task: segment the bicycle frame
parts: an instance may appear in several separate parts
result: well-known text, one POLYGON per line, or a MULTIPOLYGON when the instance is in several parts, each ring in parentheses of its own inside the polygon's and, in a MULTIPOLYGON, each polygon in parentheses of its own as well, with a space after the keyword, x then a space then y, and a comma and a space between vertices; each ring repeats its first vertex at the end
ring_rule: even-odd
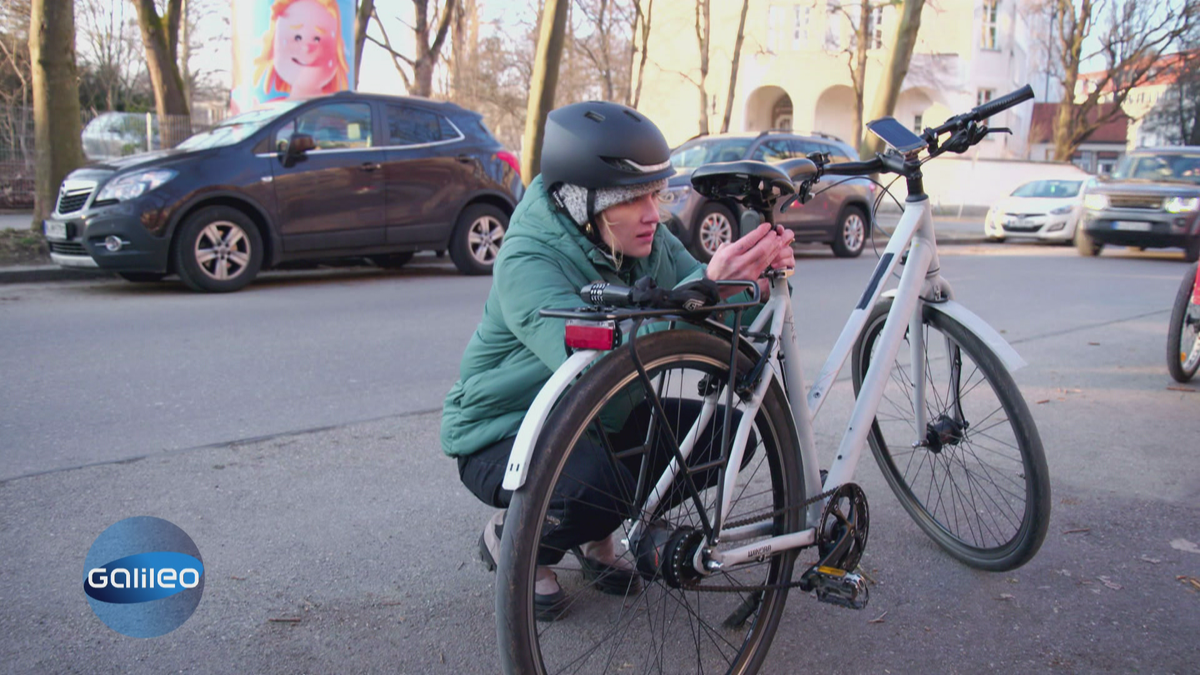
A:
MULTIPOLYGON (((1012 372, 1026 364, 996 330, 954 300, 950 285, 942 279, 929 200, 924 194, 909 195, 906 208, 864 290, 825 363, 805 397, 805 405, 799 405, 795 392, 805 391, 790 294, 785 276, 774 277, 771 297, 748 330, 776 338, 763 341, 773 351, 744 411, 730 445, 711 534, 696 568, 711 571, 761 560, 774 553, 815 544, 824 504, 818 500, 807 508, 804 530, 771 536, 775 527, 772 521, 725 529, 723 517, 735 492, 745 445, 758 410, 774 377, 780 377, 792 412, 804 474, 805 494, 811 496, 851 481, 881 401, 891 367, 908 333, 915 381, 912 404, 917 412, 917 429, 925 429, 923 314, 927 305, 951 316, 986 342, 1012 372), (898 264, 904 267, 897 290, 887 292, 894 300, 846 429, 823 485, 820 478, 813 428, 814 419, 863 330, 868 317, 898 264), (754 542, 722 551, 716 546, 750 539, 754 542)), ((579 351, 567 360, 538 394, 517 435, 502 487, 516 491, 524 482, 533 447, 552 406, 575 379, 603 352, 579 351)), ((726 394, 724 386, 706 396, 700 416, 679 445, 681 456, 687 457, 700 430, 704 428, 726 394)), ((643 505, 643 513, 651 513, 678 475, 680 462, 672 461, 643 505)), ((629 532, 629 541, 636 540, 644 523, 636 521, 629 532)), ((913 438, 914 445, 924 442, 924 438, 913 438)))

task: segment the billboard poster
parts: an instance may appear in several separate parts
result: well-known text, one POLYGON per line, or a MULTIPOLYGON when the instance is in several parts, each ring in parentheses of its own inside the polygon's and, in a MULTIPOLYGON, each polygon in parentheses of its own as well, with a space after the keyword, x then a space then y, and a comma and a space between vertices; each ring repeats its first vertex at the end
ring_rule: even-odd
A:
POLYGON ((273 101, 314 97, 352 88, 354 80, 353 63, 355 0, 232 0, 233 84, 231 94, 231 110, 233 114, 265 105, 273 101))

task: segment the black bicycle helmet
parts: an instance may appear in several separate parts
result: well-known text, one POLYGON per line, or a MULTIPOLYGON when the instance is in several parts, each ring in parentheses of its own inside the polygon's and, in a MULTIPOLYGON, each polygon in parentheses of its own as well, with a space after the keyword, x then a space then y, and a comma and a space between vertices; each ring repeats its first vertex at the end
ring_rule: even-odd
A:
POLYGON ((670 162, 670 149, 660 130, 647 118, 631 108, 612 102, 590 101, 565 106, 550 112, 547 119, 541 158, 541 171, 544 183, 548 189, 563 183, 594 189, 640 184, 671 177, 675 172, 670 162))

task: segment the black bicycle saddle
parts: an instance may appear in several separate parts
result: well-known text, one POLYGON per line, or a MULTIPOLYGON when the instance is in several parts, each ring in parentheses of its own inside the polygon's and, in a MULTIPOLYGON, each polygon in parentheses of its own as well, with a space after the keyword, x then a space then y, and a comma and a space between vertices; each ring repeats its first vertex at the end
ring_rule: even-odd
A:
POLYGON ((772 204, 780 198, 795 193, 795 186, 787 173, 767 163, 751 160, 743 160, 708 164, 697 168, 691 176, 692 186, 704 196, 714 200, 731 199, 742 201, 754 208, 772 204))

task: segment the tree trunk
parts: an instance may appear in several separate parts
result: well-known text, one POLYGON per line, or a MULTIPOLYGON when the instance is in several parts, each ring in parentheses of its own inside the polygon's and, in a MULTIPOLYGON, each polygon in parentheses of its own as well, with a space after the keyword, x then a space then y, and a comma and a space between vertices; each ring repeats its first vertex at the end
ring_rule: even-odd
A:
POLYGON ((709 64, 710 22, 710 0, 697 0, 696 11, 696 31, 700 54, 700 78, 698 83, 699 103, 699 133, 706 136, 709 132, 708 115, 708 96, 706 90, 706 81, 709 64))
POLYGON ((527 107, 526 123, 521 160, 521 174, 527 186, 540 171, 541 149, 546 119, 554 105, 558 77, 566 31, 566 26, 570 0, 547 0, 541 14, 541 24, 527 107))
POLYGON ((853 120, 853 147, 859 148, 862 143, 863 116, 865 81, 865 73, 867 62, 867 53, 871 36, 869 22, 872 8, 869 0, 861 0, 854 57, 854 65, 850 70, 855 99, 855 104, 853 120))
POLYGON ((189 0, 182 0, 180 34, 179 43, 179 55, 178 62, 181 73, 184 97, 190 112, 193 106, 193 93, 194 85, 192 73, 190 69, 190 27, 187 14, 190 4, 189 0))
MULTIPOLYGON (((924 0, 905 0, 896 37, 890 50, 887 66, 872 108, 871 120, 889 116, 893 113, 900 89, 907 74, 920 25, 921 15, 924 5, 924 0)), ((881 142, 872 135, 868 135, 860 143, 858 150, 862 158, 870 158, 882 148, 881 142)))
POLYGON ((173 147, 190 135, 190 124, 185 118, 190 115, 175 52, 178 41, 179 16, 182 0, 168 0, 167 17, 159 17, 154 0, 136 0, 137 13, 159 120, 159 131, 162 147, 167 148, 173 147))
POLYGON ((374 0, 360 0, 356 14, 354 28, 354 86, 356 90, 360 74, 362 54, 366 40, 366 35, 370 20, 374 10, 374 0))
POLYGON ((730 82, 721 129, 721 133, 727 133, 730 125, 732 108, 734 104, 736 87, 740 58, 740 53, 744 40, 744 29, 750 0, 743 0, 743 5, 740 17, 731 67, 730 82))
POLYGON ((1084 0, 1077 19, 1072 0, 1059 0, 1060 34, 1064 92, 1057 111, 1053 136, 1055 161, 1070 161, 1077 146, 1074 139, 1076 135, 1074 102, 1075 92, 1078 80, 1080 59, 1085 31, 1091 20, 1091 0, 1084 0))
POLYGON ((81 165, 83 158, 81 143, 81 120, 75 47, 74 0, 33 0, 29 36, 34 105, 36 169, 35 176, 35 206, 32 226, 37 230, 53 210, 61 182, 70 171, 81 165))
POLYGON ((644 73, 648 55, 648 39, 650 35, 653 4, 653 0, 649 0, 645 14, 641 13, 640 0, 636 5, 637 13, 640 18, 641 44, 641 52, 639 60, 636 90, 634 92, 631 107, 637 108, 640 102, 644 73))

